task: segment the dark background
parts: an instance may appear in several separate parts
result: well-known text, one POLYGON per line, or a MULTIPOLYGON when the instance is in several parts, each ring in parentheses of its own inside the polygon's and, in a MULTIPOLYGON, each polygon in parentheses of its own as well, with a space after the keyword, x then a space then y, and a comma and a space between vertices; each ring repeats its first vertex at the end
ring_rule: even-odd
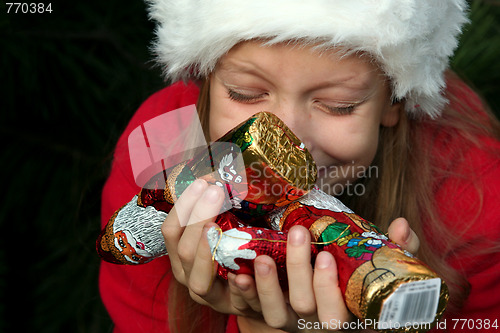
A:
MULTIPOLYGON (((150 94, 164 86, 159 69, 154 67, 148 47, 153 36, 154 25, 148 21, 144 3, 140 0, 75 1, 52 1, 52 13, 38 14, 7 14, 5 2, 0 5, 0 56, 1 60, 0 93, 0 142, 2 146, 0 157, 1 182, 0 219, 3 243, 0 247, 0 332, 111 332, 112 324, 100 301, 97 285, 99 259, 95 252, 95 239, 99 231, 100 192, 110 168, 113 147, 119 135, 136 109, 150 94)), ((451 66, 486 98, 494 110, 500 110, 500 1, 473 0, 471 12, 472 24, 467 27, 456 55, 451 66)))

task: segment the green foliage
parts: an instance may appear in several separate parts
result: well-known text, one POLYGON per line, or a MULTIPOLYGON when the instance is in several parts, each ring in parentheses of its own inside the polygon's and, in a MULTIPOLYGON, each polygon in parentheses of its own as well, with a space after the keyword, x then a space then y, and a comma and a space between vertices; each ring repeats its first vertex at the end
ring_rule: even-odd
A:
MULTIPOLYGON (((148 46, 152 38, 153 26, 148 20, 142 0, 122 1, 109 0, 105 1, 52 1, 53 14, 6 14, 5 2, 0 7, 1 50, 0 134, 3 145, 0 156, 3 192, 0 208, 0 219, 6 242, 0 249, 0 293, 4 301, 0 305, 0 331, 45 332, 111 332, 112 325, 100 301, 97 284, 98 258, 93 247, 100 225, 100 192, 108 173, 114 144, 135 110, 146 97, 163 86, 159 71, 152 68, 148 46)), ((462 38, 462 43, 452 64, 454 69, 467 78, 479 89, 496 110, 500 110, 500 32, 500 7, 497 1, 473 1, 471 16, 473 21, 462 38)))
POLYGON ((459 47, 456 52, 454 57, 451 62, 451 66, 460 76, 464 78, 485 98, 492 108, 496 115, 500 117, 500 17, 500 0, 475 0, 470 2, 470 18, 471 22, 466 28, 461 38, 459 47))

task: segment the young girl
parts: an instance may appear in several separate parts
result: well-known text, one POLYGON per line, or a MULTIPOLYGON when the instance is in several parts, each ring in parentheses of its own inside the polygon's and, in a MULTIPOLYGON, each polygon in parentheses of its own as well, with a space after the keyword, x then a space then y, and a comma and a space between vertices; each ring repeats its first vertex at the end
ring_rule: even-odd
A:
MULTIPOLYGON (((151 15, 158 23, 156 51, 169 79, 185 79, 155 94, 142 105, 118 142, 112 171, 103 193, 103 222, 140 190, 134 180, 128 156, 127 138, 131 131, 153 117, 196 102, 202 126, 211 142, 256 112, 267 111, 277 114, 307 146, 319 167, 318 187, 337 196, 358 214, 389 232, 389 236, 407 250, 414 252, 445 279, 450 289, 450 302, 438 329, 490 331, 499 326, 500 296, 500 226, 498 222, 500 191, 500 126, 473 91, 446 68, 465 17, 465 0, 451 0, 446 2, 385 0, 333 1, 249 1, 151 0, 151 15), (377 173, 360 177, 356 170, 376 166, 377 173), (363 188, 362 193, 351 191, 354 184, 363 188)), ((142 266, 120 266, 102 263, 100 281, 102 298, 115 324, 115 332, 277 332, 310 332, 301 322, 347 322, 354 319, 346 308, 337 284, 337 263, 329 253, 319 253, 314 269, 310 263, 310 236, 306 228, 294 227, 290 232, 287 247, 288 292, 284 293, 277 282, 276 268, 271 258, 262 256, 255 259, 256 277, 230 275, 228 282, 214 277, 213 263, 204 232, 213 224, 212 212, 218 211, 224 194, 216 187, 197 180, 183 194, 163 224, 162 230, 169 255, 142 266), (181 226, 194 219, 204 222, 181 226)))

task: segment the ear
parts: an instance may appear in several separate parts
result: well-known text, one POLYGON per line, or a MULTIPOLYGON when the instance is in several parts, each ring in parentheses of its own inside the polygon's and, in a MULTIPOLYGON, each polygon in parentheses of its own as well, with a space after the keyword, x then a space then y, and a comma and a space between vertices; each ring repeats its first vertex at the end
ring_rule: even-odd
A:
POLYGON ((393 101, 392 104, 388 105, 388 106, 382 115, 381 120, 381 125, 387 127, 392 127, 396 125, 399 121, 400 119, 400 112, 404 112, 403 107, 403 103, 400 101, 393 101))

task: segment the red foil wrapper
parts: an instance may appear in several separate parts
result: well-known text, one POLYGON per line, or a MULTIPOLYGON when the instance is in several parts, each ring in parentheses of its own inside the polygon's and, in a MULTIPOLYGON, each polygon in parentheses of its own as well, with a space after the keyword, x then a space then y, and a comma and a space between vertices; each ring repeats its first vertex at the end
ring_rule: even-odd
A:
POLYGON ((316 178, 317 170, 311 155, 300 141, 285 125, 281 120, 271 113, 262 112, 255 115, 239 125, 206 149, 200 149, 194 154, 194 158, 180 163, 155 175, 132 200, 117 211, 110 219, 97 240, 97 251, 104 260, 114 263, 129 264, 143 264, 167 253, 161 233, 161 225, 175 202, 185 189, 197 178, 205 179, 208 183, 218 185, 224 189, 227 199, 222 211, 230 209, 236 218, 242 219, 240 223, 256 225, 266 223, 260 217, 272 211, 277 207, 285 206, 305 194, 313 188, 316 178))
POLYGON ((288 230, 294 225, 303 225, 310 230, 313 241, 311 249, 313 261, 319 251, 328 251, 335 256, 339 274, 339 283, 348 307, 357 317, 365 320, 374 329, 398 332, 424 332, 441 317, 448 299, 448 291, 444 281, 423 263, 398 247, 369 223, 354 213, 333 197, 313 188, 316 177, 316 168, 311 156, 300 141, 277 117, 269 113, 259 113, 226 134, 218 143, 228 142, 233 145, 212 145, 209 152, 201 151, 194 158, 159 173, 128 203, 113 215, 97 240, 97 247, 102 258, 110 262, 126 264, 142 264, 166 254, 160 228, 170 209, 186 187, 198 178, 225 188, 231 210, 220 214, 215 221, 220 228, 210 230, 208 236, 215 260, 219 263, 218 274, 225 279, 228 272, 253 274, 253 261, 259 254, 270 255, 276 262, 282 287, 286 288, 286 242, 288 230), (269 229, 255 226, 269 226, 269 229))
POLYGON ((272 257, 276 263, 281 284, 286 287, 286 249, 287 231, 294 225, 302 225, 310 229, 313 242, 311 248, 312 262, 320 251, 327 251, 333 254, 337 263, 340 287, 349 310, 359 318, 365 319, 368 326, 381 331, 394 332, 421 332, 429 330, 439 319, 445 310, 448 299, 448 289, 443 280, 426 265, 391 241, 374 226, 353 212, 336 199, 318 190, 314 189, 307 195, 291 205, 275 211, 268 217, 270 225, 278 225, 281 231, 255 228, 242 227, 223 232, 219 229, 214 228, 209 231, 208 238, 215 258, 221 266, 236 274, 253 274, 253 260, 256 256, 264 254, 272 257))

